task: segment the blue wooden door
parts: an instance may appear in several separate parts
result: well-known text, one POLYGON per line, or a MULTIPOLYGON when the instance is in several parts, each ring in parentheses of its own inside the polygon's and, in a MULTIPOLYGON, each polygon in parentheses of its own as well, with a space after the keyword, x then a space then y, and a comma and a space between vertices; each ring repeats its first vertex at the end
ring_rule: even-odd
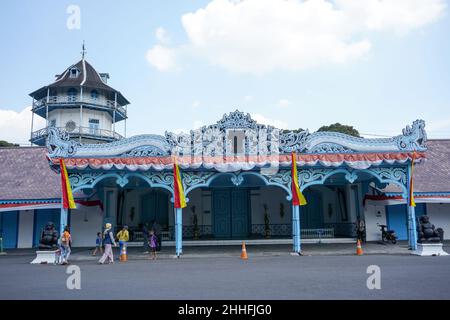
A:
POLYGON ((142 197, 141 202, 141 216, 140 214, 141 223, 149 223, 153 220, 157 221, 160 225, 164 228, 168 226, 168 197, 166 193, 160 192, 150 192, 142 197))
POLYGON ((220 238, 238 238, 247 237, 249 232, 249 217, 248 213, 249 211, 248 190, 244 189, 226 189, 222 190, 213 190, 213 208, 214 230, 215 237, 220 238))
POLYGON ((300 212, 300 221, 301 229, 317 229, 323 227, 323 218, 322 199, 320 193, 314 192, 307 190, 304 194, 307 201, 307 205, 301 207, 300 212))
MULTIPOLYGON (((394 205, 386 206, 387 220, 388 230, 393 230, 397 233, 398 240, 408 240, 408 216, 406 203, 401 205, 394 205)), ((415 210, 416 219, 425 214, 426 214, 426 204, 422 203, 416 205, 415 210)))
POLYGON ((140 215, 141 223, 145 224, 146 223, 150 224, 151 221, 155 218, 156 212, 156 194, 152 192, 147 194, 146 194, 142 197, 141 202, 141 211, 140 215))
POLYGON ((5 212, 0 213, 0 227, 3 239, 3 244, 4 248, 16 248, 18 240, 18 223, 19 215, 18 211, 11 211, 5 212))
POLYGON ((60 209, 41 209, 39 210, 35 210, 34 223, 34 229, 33 246, 36 247, 39 245, 41 235, 42 231, 48 222, 53 222, 59 234, 60 228, 60 209))
POLYGON ((231 236, 234 238, 248 237, 248 190, 231 190, 231 223, 232 227, 231 236))
POLYGON ((394 230, 399 240, 408 240, 407 221, 407 209, 406 205, 392 205, 387 207, 386 213, 387 217, 387 224, 389 230, 394 230))
POLYGON ((226 238, 231 237, 231 223, 230 192, 227 190, 213 190, 213 215, 214 223, 214 236, 218 238, 226 238))

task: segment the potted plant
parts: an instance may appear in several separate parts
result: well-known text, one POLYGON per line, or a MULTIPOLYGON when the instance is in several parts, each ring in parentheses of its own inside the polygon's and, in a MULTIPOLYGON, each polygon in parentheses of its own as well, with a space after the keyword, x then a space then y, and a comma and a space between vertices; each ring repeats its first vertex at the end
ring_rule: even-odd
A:
POLYGON ((268 208, 267 204, 265 204, 263 205, 264 209, 264 215, 265 233, 265 237, 266 239, 270 238, 270 221, 269 219, 268 208))

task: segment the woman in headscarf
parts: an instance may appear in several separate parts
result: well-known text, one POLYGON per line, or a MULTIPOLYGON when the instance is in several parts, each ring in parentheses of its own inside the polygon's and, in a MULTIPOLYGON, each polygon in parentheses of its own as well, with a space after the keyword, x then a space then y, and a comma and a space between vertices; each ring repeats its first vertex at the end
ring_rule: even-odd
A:
POLYGON ((103 233, 103 243, 105 247, 105 250, 103 255, 99 261, 100 264, 104 264, 107 259, 109 259, 109 263, 114 263, 112 247, 112 245, 117 246, 115 241, 113 232, 112 231, 112 226, 110 223, 106 223, 104 232, 103 233))

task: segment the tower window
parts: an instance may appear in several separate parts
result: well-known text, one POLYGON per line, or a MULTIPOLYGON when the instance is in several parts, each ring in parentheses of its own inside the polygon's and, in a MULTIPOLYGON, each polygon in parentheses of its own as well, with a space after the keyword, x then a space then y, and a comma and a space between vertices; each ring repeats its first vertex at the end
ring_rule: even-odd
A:
POLYGON ((68 91, 68 102, 72 102, 76 101, 76 97, 78 92, 77 91, 75 88, 70 88, 68 91))
POLYGON ((90 134, 97 135, 99 134, 99 119, 95 119, 91 118, 89 120, 89 128, 90 134))
POLYGON ((98 94, 97 90, 92 90, 91 93, 91 99, 96 100, 98 99, 98 94))
POLYGON ((238 151, 238 140, 237 136, 234 136, 233 142, 234 154, 237 155, 238 151))
POLYGON ((69 77, 72 78, 77 78, 79 74, 79 70, 76 68, 71 68, 69 71, 69 77))

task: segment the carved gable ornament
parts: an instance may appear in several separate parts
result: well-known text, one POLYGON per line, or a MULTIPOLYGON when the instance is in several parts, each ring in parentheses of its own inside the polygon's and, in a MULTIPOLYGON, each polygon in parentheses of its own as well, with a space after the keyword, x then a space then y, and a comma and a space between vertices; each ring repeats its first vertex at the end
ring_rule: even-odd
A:
POLYGON ((70 139, 70 133, 56 128, 49 128, 47 143, 49 157, 166 157, 171 155, 212 156, 229 155, 233 148, 233 143, 227 134, 230 131, 243 131, 241 144, 244 155, 288 154, 292 152, 311 154, 336 153, 387 152, 416 151, 426 151, 426 139, 425 124, 424 120, 415 120, 412 125, 403 129, 402 134, 392 138, 374 139, 367 139, 334 132, 319 132, 311 133, 307 130, 301 132, 278 129, 272 126, 260 124, 251 118, 250 114, 236 110, 223 116, 217 123, 186 133, 177 134, 167 131, 164 136, 158 135, 141 135, 103 144, 81 144, 70 139))

